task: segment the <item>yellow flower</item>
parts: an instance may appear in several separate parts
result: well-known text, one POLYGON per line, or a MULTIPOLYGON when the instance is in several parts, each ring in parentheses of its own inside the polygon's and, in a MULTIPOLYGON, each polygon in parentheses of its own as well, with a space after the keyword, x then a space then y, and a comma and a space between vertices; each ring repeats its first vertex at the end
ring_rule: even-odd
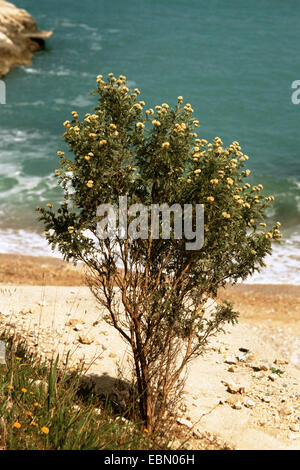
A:
POLYGON ((162 144, 162 148, 168 149, 170 145, 170 143, 169 142, 165 142, 162 144))
POLYGON ((266 227, 266 224, 264 223, 260 223, 260 226, 265 227, 266 227))
POLYGON ((33 413, 29 411, 27 412, 26 413, 27 416, 32 416, 33 413))
POLYGON ((246 175, 244 176, 249 176, 251 172, 248 168, 247 170, 245 170, 244 174, 246 175))
POLYGON ((63 125, 65 127, 70 127, 70 121, 68 120, 64 122, 63 125))
POLYGON ((13 424, 13 428, 14 427, 18 429, 22 426, 21 425, 19 422, 16 422, 13 424))
POLYGON ((49 428, 45 426, 44 425, 41 429, 42 432, 46 434, 50 433, 49 432, 49 428))
POLYGON ((35 402, 34 405, 36 407, 40 406, 38 402, 35 402))
POLYGON ((133 106, 135 107, 139 110, 142 110, 142 108, 141 104, 137 103, 133 106))
POLYGON ((251 250, 251 254, 256 255, 258 253, 254 250, 251 250))
POLYGON ((222 216, 225 218, 230 218, 230 214, 226 212, 222 212, 222 216))
POLYGON ((145 106, 145 102, 144 101, 140 101, 139 103, 141 106, 145 106))
POLYGON ((74 227, 73 226, 69 226, 68 228, 68 232, 71 233, 75 232, 74 231, 74 227))
POLYGON ((83 158, 87 161, 89 161, 91 157, 88 155, 83 158))
POLYGON ((178 101, 182 101, 181 102, 183 101, 183 97, 181 96, 179 96, 177 97, 178 101))
POLYGON ((76 111, 72 111, 72 114, 75 119, 79 118, 78 117, 78 113, 76 111))
POLYGON ((144 129, 145 126, 144 125, 142 122, 138 122, 136 125, 137 129, 138 128, 144 129))
POLYGON ((89 136, 91 139, 95 139, 97 137, 95 133, 90 133, 89 136))
POLYGON ((201 169, 198 169, 194 170, 194 173, 197 175, 201 173, 201 169))
POLYGON ((185 181, 187 181, 187 183, 191 183, 193 181, 189 178, 185 181))
POLYGON ((211 178, 210 183, 214 185, 214 184, 218 184, 219 180, 218 182, 218 179, 212 179, 211 178))
POLYGON ((47 207, 52 208, 53 206, 50 202, 49 204, 48 202, 47 207))
POLYGON ((161 125, 160 121, 156 120, 154 120, 153 119, 152 124, 158 127, 161 125))
POLYGON ((87 183, 87 186, 90 188, 92 188, 94 184, 93 180, 89 180, 87 183))
POLYGON ((59 176, 60 174, 61 176, 61 173, 57 168, 55 171, 55 174, 59 176))
POLYGON ((214 197, 212 196, 210 196, 206 198, 208 202, 213 202, 214 201, 214 197))
POLYGON ((38 427, 38 424, 35 422, 33 420, 30 424, 33 426, 38 427))
POLYGON ((137 95, 140 94, 140 90, 137 88, 135 88, 134 91, 137 95))
POLYGON ((102 146, 106 145, 107 143, 108 142, 104 139, 102 140, 100 140, 99 145, 102 146))
POLYGON ((232 178, 227 178, 226 180, 229 185, 233 185, 234 181, 233 182, 232 178))
POLYGON ((21 390, 24 394, 25 392, 26 394, 27 390, 26 388, 22 388, 21 390))
POLYGON ((19 357, 15 357, 16 360, 21 361, 21 358, 19 357))
POLYGON ((8 385, 8 387, 7 388, 11 390, 15 389, 14 388, 12 385, 8 385))
POLYGON ((49 236, 50 234, 50 232, 49 231, 45 231, 45 236, 49 236))
POLYGON ((116 125, 112 123, 111 125, 110 123, 110 129, 112 130, 116 130, 117 129, 116 125))

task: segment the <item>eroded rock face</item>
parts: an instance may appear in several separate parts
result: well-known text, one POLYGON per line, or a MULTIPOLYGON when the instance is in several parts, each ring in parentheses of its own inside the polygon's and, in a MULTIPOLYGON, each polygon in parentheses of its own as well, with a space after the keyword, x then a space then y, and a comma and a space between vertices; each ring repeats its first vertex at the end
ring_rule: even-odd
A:
POLYGON ((33 18, 24 9, 19 9, 12 4, 4 0, 0 0, 0 77, 1 77, 8 73, 11 67, 19 65, 31 65, 33 52, 41 48, 41 44, 31 38, 29 34, 38 32, 37 26, 33 18))

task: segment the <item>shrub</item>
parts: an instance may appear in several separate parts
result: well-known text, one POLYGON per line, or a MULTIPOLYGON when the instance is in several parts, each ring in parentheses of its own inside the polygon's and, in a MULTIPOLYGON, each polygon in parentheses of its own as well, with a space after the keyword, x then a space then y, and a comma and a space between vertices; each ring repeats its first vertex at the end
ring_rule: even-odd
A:
MULTIPOLYGON (((149 431, 157 429, 177 401, 186 364, 201 353, 209 337, 221 330, 225 323, 236 323, 238 315, 229 302, 219 305, 208 317, 204 307, 208 299, 216 297, 218 289, 228 282, 234 283, 261 269, 265 255, 271 252, 271 243, 280 237, 279 222, 268 231, 264 222, 265 212, 275 198, 262 196, 262 185, 253 186, 244 182, 251 172, 244 166, 249 157, 244 155, 238 142, 234 142, 226 148, 218 136, 210 143, 197 136, 198 121, 193 117, 193 108, 180 97, 174 109, 165 104, 144 111, 145 103, 139 100, 139 90, 128 90, 125 77, 116 78, 111 73, 106 81, 98 75, 96 92, 99 101, 92 114, 87 114, 80 121, 77 112, 72 111, 73 119, 64 123, 66 129, 63 136, 75 158, 69 158, 60 150, 60 169, 55 171, 59 185, 64 189, 64 200, 56 212, 50 203, 44 208, 38 208, 46 228, 46 237, 53 248, 57 246, 66 260, 81 261, 88 267, 88 282, 93 293, 107 312, 106 320, 116 328, 132 349, 139 400, 140 415, 149 431), (153 204, 179 205, 183 210, 183 220, 191 217, 184 204, 202 204, 204 208, 204 244, 196 249, 186 249, 190 236, 176 237, 172 231, 169 237, 154 238, 149 221, 153 204), (115 230, 112 237, 103 239, 97 228, 104 219, 97 214, 97 206, 105 203, 117 208, 120 196, 127 196, 127 205, 140 204, 147 207, 146 217, 134 218, 134 211, 126 214, 129 222, 139 226, 140 237, 123 237, 122 233, 115 230)), ((175 223, 175 213, 171 211, 171 220, 175 223)))

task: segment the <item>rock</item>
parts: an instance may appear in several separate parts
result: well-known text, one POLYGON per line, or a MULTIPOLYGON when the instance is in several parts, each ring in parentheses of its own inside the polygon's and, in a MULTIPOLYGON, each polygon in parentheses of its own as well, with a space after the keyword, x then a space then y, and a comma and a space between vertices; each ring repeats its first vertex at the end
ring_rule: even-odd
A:
POLYGON ((299 432, 300 430, 300 425, 296 424, 292 424, 291 426, 290 424, 290 430, 294 432, 299 432))
POLYGON ((118 357, 116 356, 118 355, 114 353, 110 353, 109 356, 109 357, 114 358, 118 357))
POLYGON ((227 391, 230 393, 234 394, 239 393, 246 393, 246 388, 243 386, 237 384, 233 382, 224 382, 223 380, 224 385, 227 387, 227 391))
POLYGON ((184 425, 189 428, 191 429, 193 426, 194 425, 190 421, 185 418, 179 417, 181 418, 177 418, 177 423, 183 425, 184 425))
POLYGON ((241 362, 245 362, 247 358, 248 354, 247 356, 247 353, 244 353, 240 354, 236 356, 238 361, 241 362))
POLYGON ((74 330, 77 331, 82 331, 83 329, 83 325, 81 324, 75 324, 74 326, 74 330))
POLYGON ((272 402, 271 401, 270 397, 266 396, 267 397, 263 397, 261 398, 263 402, 268 403, 272 402))
POLYGON ((238 364, 237 363, 237 360, 233 357, 227 357, 224 362, 227 364, 234 365, 238 364))
POLYGON ((85 344, 89 344, 93 343, 94 339, 93 336, 87 333, 85 334, 86 333, 81 333, 78 338, 79 338, 80 343, 85 344))
POLYGON ((268 378, 272 381, 274 381, 278 379, 278 375, 273 373, 268 376, 268 378))
POLYGON ((252 400, 248 398, 248 400, 247 398, 244 402, 244 405, 248 408, 254 408, 255 406, 255 402, 252 400))
POLYGON ((23 9, 19 9, 12 4, 3 0, 0 0, 0 78, 8 73, 11 67, 18 65, 30 65, 32 61, 33 52, 43 48, 45 38, 51 36, 52 32, 44 32, 38 31, 37 26, 33 18, 23 9))
POLYGON ((283 416, 288 416, 292 414, 293 412, 294 411, 292 407, 285 406, 280 409, 279 410, 279 414, 283 416))
POLYGON ((289 438, 287 439, 293 440, 298 438, 298 436, 291 432, 290 432, 287 437, 289 438))
POLYGON ((228 368, 228 371, 234 373, 236 369, 235 368, 231 366, 231 367, 228 368))
POLYGON ((240 400, 238 400, 232 407, 233 409, 237 409, 238 410, 242 409, 242 404, 240 400))

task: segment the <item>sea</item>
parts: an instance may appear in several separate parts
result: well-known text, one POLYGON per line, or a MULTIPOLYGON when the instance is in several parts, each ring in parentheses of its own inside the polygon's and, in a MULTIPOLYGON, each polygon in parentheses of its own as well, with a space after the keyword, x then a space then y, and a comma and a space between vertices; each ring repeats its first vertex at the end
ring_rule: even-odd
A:
POLYGON ((247 283, 300 284, 300 12, 300 2, 296 0, 253 0, 249 2, 238 0, 87 0, 83 2, 76 0, 16 0, 16 6, 27 10, 35 19, 40 30, 53 30, 53 36, 47 40, 45 50, 35 53, 32 65, 16 67, 3 79, 6 87, 6 104, 0 104, 0 253, 59 256, 57 252, 52 253, 43 235, 43 228, 37 220, 36 206, 61 200, 62 196, 53 173, 58 166, 57 150, 65 150, 66 146, 62 139, 63 123, 74 109, 82 116, 96 106, 96 97, 89 93, 96 88, 96 75, 110 73, 126 75, 129 87, 138 87, 141 91, 141 97, 149 108, 164 102, 175 106, 178 94, 193 106, 195 118, 200 122, 199 137, 210 140, 219 135, 227 146, 234 140, 239 142, 244 153, 249 155, 248 167, 251 171, 249 183, 264 185, 264 195, 275 195, 274 207, 267 214, 269 222, 280 221, 283 240, 281 244, 274 247, 272 256, 266 256, 267 269, 247 279, 247 283))

